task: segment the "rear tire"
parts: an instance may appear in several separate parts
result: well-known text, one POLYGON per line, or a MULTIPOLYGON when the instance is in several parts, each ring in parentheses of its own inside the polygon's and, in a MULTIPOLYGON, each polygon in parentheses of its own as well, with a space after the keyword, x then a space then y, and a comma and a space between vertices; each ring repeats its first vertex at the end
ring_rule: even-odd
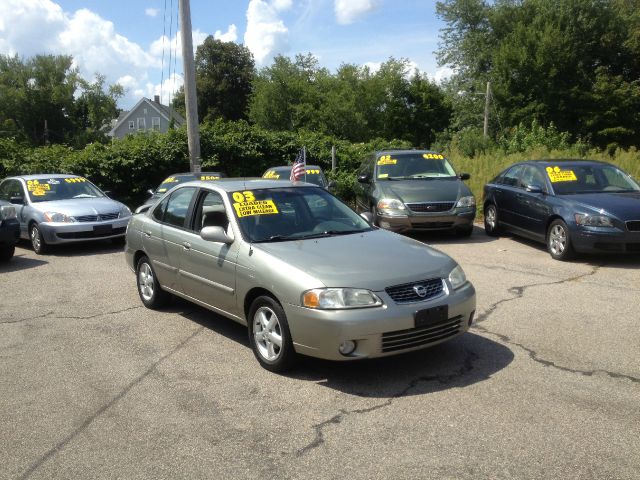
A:
POLYGON ((0 262, 8 262, 13 256, 15 252, 15 246, 6 246, 0 248, 0 262))
POLYGON ((490 236, 496 237, 500 234, 498 213, 497 209, 495 205, 490 203, 486 205, 484 212, 484 223, 485 233, 490 236))
POLYGON ((550 225, 547 234, 547 248, 552 258, 556 260, 565 261, 569 260, 574 257, 575 253, 573 247, 570 237, 570 233, 568 227, 564 221, 556 218, 550 225))
POLYGON ((137 289, 142 302, 148 309, 159 309, 166 306, 170 299, 170 294, 163 290, 158 282, 155 272, 148 257, 142 256, 138 262, 136 268, 137 289))
POLYGON ((280 304, 273 298, 265 295, 257 298, 252 302, 249 312, 248 320, 249 340, 251 347, 256 358, 262 367, 272 372, 283 372, 293 367, 297 360, 285 312, 280 304))
POLYGON ((35 253, 40 255, 45 253, 49 250, 49 246, 47 245, 37 224, 33 223, 29 230, 29 236, 33 248, 35 253))

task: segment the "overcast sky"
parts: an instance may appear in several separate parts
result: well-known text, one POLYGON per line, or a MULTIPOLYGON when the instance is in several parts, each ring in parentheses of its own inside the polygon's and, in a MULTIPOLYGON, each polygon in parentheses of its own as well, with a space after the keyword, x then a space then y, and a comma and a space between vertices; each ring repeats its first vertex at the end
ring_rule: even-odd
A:
MULTIPOLYGON (((443 26, 435 14, 435 0, 191 0, 191 6, 194 48, 210 35, 225 41, 232 41, 247 46, 254 56, 257 67, 269 65, 277 53, 292 57, 298 53, 313 53, 322 65, 333 71, 343 62, 374 67, 390 57, 410 59, 414 66, 437 80, 449 74, 447 68, 438 68, 434 53, 437 48, 439 29, 443 26)), ((182 62, 180 41, 176 34, 178 19, 178 0, 0 0, 0 53, 28 57, 42 53, 71 54, 84 78, 92 79, 96 72, 105 75, 109 83, 119 82, 127 92, 119 106, 128 109, 143 96, 161 95, 163 103, 168 103, 170 96, 182 83, 182 62)))

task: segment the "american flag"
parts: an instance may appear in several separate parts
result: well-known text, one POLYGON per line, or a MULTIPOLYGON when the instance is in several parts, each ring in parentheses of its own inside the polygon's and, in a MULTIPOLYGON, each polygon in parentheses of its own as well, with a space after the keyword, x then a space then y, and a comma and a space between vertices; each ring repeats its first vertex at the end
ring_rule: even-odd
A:
POLYGON ((306 172, 306 154, 304 146, 299 152, 293 165, 291 170, 290 179, 292 182, 297 181, 304 177, 306 172))

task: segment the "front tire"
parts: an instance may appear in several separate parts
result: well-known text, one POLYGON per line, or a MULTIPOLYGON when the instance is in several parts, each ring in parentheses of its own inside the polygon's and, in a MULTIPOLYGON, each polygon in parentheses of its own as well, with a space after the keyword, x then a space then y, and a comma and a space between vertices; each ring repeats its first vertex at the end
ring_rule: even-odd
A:
POLYGON ((163 290, 158 281, 154 270, 148 257, 142 256, 138 262, 136 268, 137 289, 141 300, 145 307, 152 309, 159 309, 167 304, 170 298, 170 294, 163 290))
POLYGON ((284 372, 295 365, 296 357, 285 312, 280 304, 270 296, 260 296, 253 301, 250 307, 248 321, 250 345, 256 358, 262 367, 273 372, 284 372))
POLYGON ((48 250, 48 246, 45 241, 41 232, 39 229, 38 225, 34 223, 30 226, 29 234, 30 240, 35 253, 40 255, 46 253, 48 250))
POLYGON ((556 260, 565 261, 571 259, 575 254, 570 237, 570 233, 566 224, 563 220, 557 219, 550 224, 547 234, 547 248, 552 258, 556 260))
POLYGON ((0 247, 0 262, 8 262, 13 256, 15 252, 15 246, 10 246, 0 247))
POLYGON ((498 220, 499 222, 498 212, 496 206, 493 204, 488 204, 485 208, 484 215, 484 223, 485 233, 490 236, 496 237, 500 235, 499 225, 498 220))

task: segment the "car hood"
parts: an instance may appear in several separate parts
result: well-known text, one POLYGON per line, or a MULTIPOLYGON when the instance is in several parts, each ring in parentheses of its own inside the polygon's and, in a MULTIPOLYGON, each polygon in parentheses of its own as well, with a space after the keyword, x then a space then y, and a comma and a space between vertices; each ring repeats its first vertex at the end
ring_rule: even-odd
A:
POLYGON ((124 206, 120 202, 107 198, 80 198, 76 199, 60 200, 35 203, 31 205, 33 208, 42 212, 48 212, 46 211, 61 213, 72 216, 107 214, 118 212, 124 206))
POLYGON ((453 202, 463 196, 469 196, 471 193, 467 186, 457 178, 451 178, 425 179, 401 180, 395 180, 381 181, 377 183, 380 194, 378 199, 385 197, 396 198, 406 203, 433 202, 453 202))
POLYGON ((581 194, 563 195, 559 197, 570 201, 574 203, 576 207, 586 207, 598 211, 602 210, 624 221, 631 220, 640 220, 640 192, 626 192, 624 193, 599 193, 581 194))
POLYGON ((447 255, 413 239, 382 230, 374 230, 368 232, 315 239, 254 244, 253 248, 258 249, 294 267, 329 287, 344 287, 365 288, 374 291, 382 291, 386 287, 438 277, 445 279, 456 265, 455 261, 447 255))

